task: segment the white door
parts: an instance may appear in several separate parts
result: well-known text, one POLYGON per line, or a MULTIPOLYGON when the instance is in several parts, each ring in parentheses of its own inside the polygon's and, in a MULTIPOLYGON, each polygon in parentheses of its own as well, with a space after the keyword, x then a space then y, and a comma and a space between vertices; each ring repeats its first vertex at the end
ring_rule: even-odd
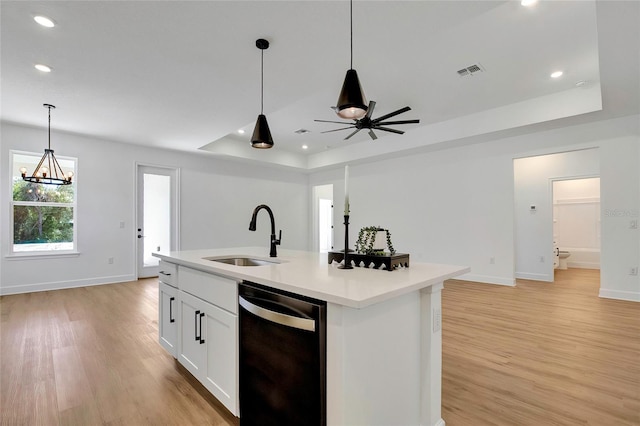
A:
POLYGON ((313 204, 312 213, 313 233, 312 237, 313 245, 313 251, 326 252, 333 250, 333 239, 334 235, 333 230, 333 184, 323 185, 314 186, 312 191, 313 195, 312 205, 313 204))
POLYGON ((138 278, 157 276, 159 268, 159 259, 152 256, 152 253, 168 254, 172 251, 179 249, 178 244, 178 169, 141 165, 137 165, 137 225, 136 230, 137 252, 137 264, 138 278))

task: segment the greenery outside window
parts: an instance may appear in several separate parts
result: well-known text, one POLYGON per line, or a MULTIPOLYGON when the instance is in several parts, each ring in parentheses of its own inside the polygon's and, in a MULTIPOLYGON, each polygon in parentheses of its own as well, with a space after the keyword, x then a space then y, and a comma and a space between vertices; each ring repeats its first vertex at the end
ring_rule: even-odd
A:
MULTIPOLYGON (((33 183, 25 181, 21 178, 20 167, 26 167, 30 174, 36 167, 42 156, 40 154, 11 151, 12 185, 11 218, 12 242, 9 247, 11 254, 21 255, 60 254, 76 252, 76 182, 69 185, 54 185, 33 183)), ((64 171, 73 171, 76 177, 77 160, 73 158, 55 156, 64 171)))

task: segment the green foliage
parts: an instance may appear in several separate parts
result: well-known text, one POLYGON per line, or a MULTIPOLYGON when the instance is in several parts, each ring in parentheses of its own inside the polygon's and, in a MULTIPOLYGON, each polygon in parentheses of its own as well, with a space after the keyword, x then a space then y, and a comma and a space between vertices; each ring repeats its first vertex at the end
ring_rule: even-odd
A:
POLYGON ((74 192, 73 185, 59 186, 37 184, 15 179, 13 187, 13 199, 17 202, 35 202, 44 204, 28 205, 14 204, 14 244, 37 243, 48 243, 69 242, 73 241, 73 207, 61 206, 47 206, 46 203, 73 203, 74 192))
POLYGON ((21 179, 14 179, 13 188, 13 201, 43 202, 68 203, 73 203, 74 197, 74 185, 63 185, 63 186, 39 184, 25 181, 21 179))
POLYGON ((356 243, 356 250, 358 253, 370 255, 384 255, 384 251, 374 250, 374 246, 376 235, 378 231, 386 231, 386 238, 387 246, 391 255, 396 253, 391 241, 391 235, 389 231, 378 226, 370 226, 368 227, 364 227, 360 229, 356 243))

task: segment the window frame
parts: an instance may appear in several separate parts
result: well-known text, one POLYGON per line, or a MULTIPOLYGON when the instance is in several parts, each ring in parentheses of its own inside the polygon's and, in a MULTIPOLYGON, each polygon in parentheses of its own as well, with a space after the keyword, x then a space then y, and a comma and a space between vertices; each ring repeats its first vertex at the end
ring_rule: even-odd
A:
POLYGON ((77 208, 78 204, 78 194, 77 179, 78 159, 74 157, 64 156, 56 156, 57 160, 73 162, 74 179, 72 185, 74 185, 73 198, 73 202, 69 203, 28 201, 14 201, 13 194, 14 179, 16 175, 14 168, 15 159, 16 155, 20 155, 34 157, 36 165, 42 157, 42 153, 37 153, 25 151, 10 150, 10 176, 9 183, 10 187, 9 196, 9 207, 10 211, 9 216, 10 236, 7 258, 23 259, 49 257, 73 257, 79 255, 77 244, 78 238, 77 208), (57 250, 53 249, 43 250, 14 251, 14 229, 15 219, 14 215, 16 206, 20 206, 31 207, 35 206, 58 207, 69 207, 73 209, 73 240, 71 249, 57 250))

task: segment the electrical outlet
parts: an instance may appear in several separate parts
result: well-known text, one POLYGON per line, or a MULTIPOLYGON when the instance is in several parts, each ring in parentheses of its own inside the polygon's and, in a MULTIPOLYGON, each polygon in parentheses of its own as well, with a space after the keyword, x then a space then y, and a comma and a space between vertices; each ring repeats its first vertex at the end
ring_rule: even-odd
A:
POLYGON ((494 257, 490 257, 489 262, 489 264, 495 264, 495 259, 494 257))
POLYGON ((433 312, 433 332, 439 332, 441 329, 442 323, 442 319, 441 308, 435 308, 433 312))
POLYGON ((636 276, 638 275, 638 267, 634 267, 630 268, 630 270, 629 275, 636 276))
POLYGON ((631 220, 630 222, 629 229, 638 229, 638 221, 636 220, 631 220))
POLYGON ((120 221, 119 225, 120 229, 124 229, 125 227, 125 223, 124 221, 120 221))
POLYGON ((546 262, 545 261, 545 257, 544 256, 540 256, 539 258, 539 262, 542 263, 546 262))
POLYGON ((114 259, 115 258, 111 257, 109 258, 108 259, 108 264, 112 264, 114 263, 114 259))

